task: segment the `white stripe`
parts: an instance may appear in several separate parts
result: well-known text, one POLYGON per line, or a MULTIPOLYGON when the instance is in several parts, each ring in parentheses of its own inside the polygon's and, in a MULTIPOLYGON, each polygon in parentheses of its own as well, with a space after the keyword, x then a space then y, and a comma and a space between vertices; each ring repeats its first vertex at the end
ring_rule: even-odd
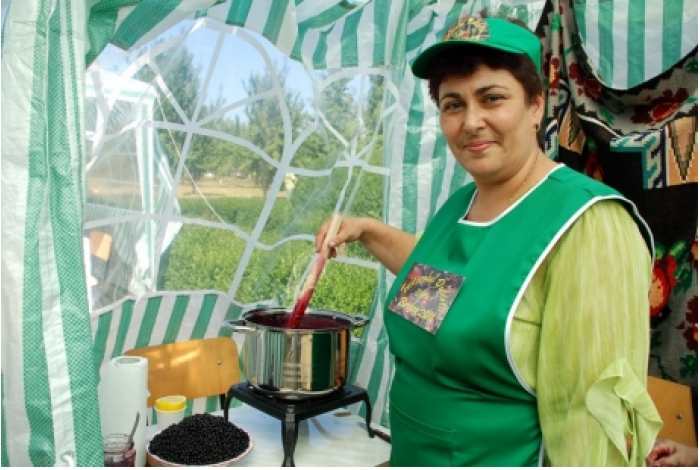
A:
POLYGON ((147 302, 136 302, 134 305, 130 322, 128 328, 124 343, 124 351, 135 348, 145 313, 147 302))
POLYGON ((333 24, 331 31, 327 36, 327 40, 326 62, 326 68, 330 70, 336 69, 341 67, 343 58, 341 42, 343 31, 343 25, 346 23, 344 19, 333 24))
POLYGON ((264 30, 269 16, 270 9, 272 8, 271 3, 264 1, 255 1, 251 3, 251 7, 248 15, 246 19, 245 27, 261 34, 264 30))
POLYGON ((2 329, 1 354, 4 393, 2 411, 8 433, 2 435, 10 466, 32 466, 28 453, 28 444, 30 432, 26 413, 25 396, 22 320, 23 304, 26 207, 26 196, 28 185, 28 148, 32 102, 33 69, 35 41, 37 37, 35 24, 38 16, 38 2, 14 2, 4 22, 4 42, 2 46, 2 58, 0 62, 3 118, 1 122, 2 166, 0 190, 3 212, 0 228, 2 238, 0 263, 2 268, 2 329))
POLYGON ((289 56, 296 42, 298 36, 297 21, 295 10, 290 1, 288 9, 284 17, 278 36, 277 41, 275 45, 287 56, 289 56))
MULTIPOLYGON (((85 28, 72 28, 71 34, 61 35, 60 45, 62 58, 61 63, 70 70, 64 80, 65 108, 65 121, 68 133, 68 144, 72 173, 75 177, 73 186, 75 206, 74 210, 76 214, 81 215, 84 201, 82 190, 84 183, 84 151, 83 142, 84 128, 83 124, 84 118, 85 63, 83 59, 87 50, 87 41, 85 28), (74 104, 77 104, 79 115, 74 114, 74 104), (70 46, 75 55, 71 55, 70 46), (74 96, 74 89, 78 94, 74 96)), ((51 387, 54 421, 53 420, 56 455, 56 466, 62 466, 66 463, 60 458, 69 451, 74 455, 82 450, 82 445, 77 449, 75 438, 75 424, 73 420, 73 401, 66 352, 67 348, 63 334, 62 308, 58 312, 60 322, 55 323, 55 333, 57 341, 47 341, 47 363, 54 363, 54 368, 49 367, 49 380, 51 387), (64 407, 55 405, 64 402, 64 407)), ((86 24, 85 9, 77 7, 71 9, 71 24, 75 25, 86 24)), ((68 31, 66 12, 68 8, 64 0, 59 9, 62 31, 68 31)), ((76 375, 83 371, 72 371, 76 375)))
POLYGON ((698 45, 698 0, 685 0, 683 7, 683 17, 682 36, 681 55, 684 57, 694 48, 698 45))
MULTIPOLYGON (((336 0, 307 0, 296 6, 297 22, 303 22, 311 19, 329 9, 337 6, 339 2, 336 0)), ((290 0, 289 3, 293 3, 290 0)))
POLYGON ((432 13, 430 8, 427 7, 420 10, 414 17, 410 18, 409 22, 407 26, 407 35, 410 35, 421 28, 423 28, 430 20, 432 13))
MULTIPOLYGON (((585 52, 597 74, 600 67, 600 41, 598 29, 598 10, 597 6, 587 4, 585 7, 585 32, 586 36, 584 44, 585 52)), ((572 24, 574 24, 575 20, 572 20, 572 24)))
POLYGON ((180 4, 169 14, 165 16, 154 26, 150 29, 141 37, 137 39, 135 43, 130 49, 135 50, 145 45, 167 31, 171 28, 179 23, 192 18, 195 11, 208 8, 214 4, 214 0, 182 0, 180 4))
POLYGON ((422 93, 424 106, 423 105, 424 114, 421 134, 419 158, 417 172, 417 180, 413 186, 417 191, 417 205, 416 209, 417 229, 420 230, 426 225, 430 216, 430 203, 432 199, 433 181, 433 160, 435 157, 435 142, 437 137, 440 132, 439 117, 437 114, 437 110, 430 97, 427 84, 422 81, 416 86, 416 93, 422 93))
POLYGON ((628 14, 629 6, 627 2, 612 2, 613 12, 613 24, 612 29, 614 45, 613 43, 612 72, 611 85, 615 88, 627 89, 628 75, 628 62, 627 64, 629 38, 628 37, 628 14))
MULTIPOLYGON (((387 22, 384 28, 385 29, 379 33, 385 38, 384 49, 385 52, 384 63, 388 65, 392 64, 394 46, 397 40, 398 31, 398 27, 404 23, 403 13, 405 2, 394 1, 390 3, 390 10, 388 13, 386 20, 387 22)), ((405 33, 401 33, 405 36, 405 33)), ((405 37, 401 39, 405 40, 405 37)))
POLYGON ((403 224, 403 190, 411 190, 410 185, 415 182, 404 180, 403 165, 406 146, 406 131, 408 123, 408 113, 416 87, 418 83, 410 73, 405 73, 402 79, 398 99, 398 109, 392 124, 392 128, 389 138, 390 160, 389 164, 392 176, 390 183, 387 212, 387 220, 389 224, 400 228, 403 224))
MULTIPOLYGON (((378 301, 377 307, 372 315, 372 320, 368 326, 368 330, 363 349, 360 351, 361 357, 361 361, 356 378, 358 383, 365 388, 369 384, 377 355, 377 340, 383 328, 383 301, 378 301)), ((377 292, 378 298, 384 298, 386 294, 383 292, 377 292)))
MULTIPOLYGON (((109 335, 108 333, 105 343, 104 354, 99 373, 101 378, 106 370, 106 365, 108 364, 112 357, 116 342, 119 322, 121 318, 123 310, 123 301, 120 306, 112 311, 112 317, 109 329, 109 335)), ((91 316, 91 324, 94 331, 96 331, 99 320, 99 315, 91 316)))
POLYGON ((300 50, 302 64, 306 67, 307 70, 313 70, 313 55, 319 40, 320 36, 319 30, 313 29, 306 32, 301 45, 300 50))
POLYGON ((206 398, 197 398, 199 399, 194 399, 192 403, 192 414, 200 414, 205 413, 206 409, 206 398))
POLYGON ((648 27, 657 23, 661 23, 663 16, 663 2, 651 2, 647 1, 645 4, 645 28, 644 51, 645 60, 644 71, 645 79, 659 75, 662 71, 662 64, 663 28, 648 27))
POLYGON ((206 338, 216 337, 221 327, 230 304, 229 298, 221 294, 217 299, 204 336, 206 338))
POLYGON ((164 337, 173 314, 173 309, 178 296, 162 296, 161 301, 155 322, 154 321, 153 329, 149 343, 155 345, 164 344, 164 337))
MULTIPOLYGON (((373 67, 374 42, 373 39, 374 35, 366 34, 357 34, 358 48, 358 65, 361 67, 373 67)), ((374 25, 374 9, 377 2, 373 2, 362 9, 361 17, 359 23, 364 28, 366 27, 369 31, 369 25, 374 25)))
POLYGON ((177 339, 178 342, 183 341, 187 341, 191 339, 192 334, 197 317, 201 308, 204 296, 203 294, 196 293, 191 296, 188 304, 187 309, 178 332, 177 339))

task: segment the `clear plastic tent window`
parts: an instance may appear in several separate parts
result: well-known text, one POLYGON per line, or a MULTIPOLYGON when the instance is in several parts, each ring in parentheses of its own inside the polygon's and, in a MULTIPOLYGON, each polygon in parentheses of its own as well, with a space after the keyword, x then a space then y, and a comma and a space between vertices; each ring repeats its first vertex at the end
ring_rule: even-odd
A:
MULTIPOLYGON (((358 68, 312 71, 285 56, 266 39, 254 32, 205 19, 182 22, 132 53, 108 46, 87 71, 86 116, 88 158, 85 239, 100 237, 108 258, 100 258, 94 242, 86 259, 93 312, 108 308, 123 298, 156 291, 216 290, 226 294, 235 306, 292 304, 314 258, 313 235, 324 219, 336 212, 382 217, 388 169, 382 156, 383 120, 390 119, 392 110, 382 108, 385 93, 396 94, 396 89, 386 85, 387 70, 358 68)), ((311 304, 352 314, 369 314, 378 275, 378 265, 362 248, 354 247, 344 256, 328 266, 311 304)))

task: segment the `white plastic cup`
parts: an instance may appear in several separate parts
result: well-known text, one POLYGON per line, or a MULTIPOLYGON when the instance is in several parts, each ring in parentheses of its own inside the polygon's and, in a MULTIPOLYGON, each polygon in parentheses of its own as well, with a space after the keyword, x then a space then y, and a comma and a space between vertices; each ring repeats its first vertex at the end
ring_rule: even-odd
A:
POLYGON ((177 395, 175 396, 168 396, 157 399, 154 405, 156 413, 157 425, 161 431, 174 424, 178 423, 184 418, 186 403, 186 397, 177 395))

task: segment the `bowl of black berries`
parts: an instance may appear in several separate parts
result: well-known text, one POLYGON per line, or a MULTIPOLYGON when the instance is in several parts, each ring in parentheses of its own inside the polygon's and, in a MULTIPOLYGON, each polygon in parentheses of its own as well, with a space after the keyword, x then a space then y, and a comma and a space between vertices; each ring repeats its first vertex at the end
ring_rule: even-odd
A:
POLYGON ((183 466, 205 466, 220 467, 231 466, 249 454, 254 444, 252 437, 245 431, 221 416, 204 413, 188 416, 179 422, 169 426, 153 436, 147 444, 147 461, 150 466, 176 467, 183 466))

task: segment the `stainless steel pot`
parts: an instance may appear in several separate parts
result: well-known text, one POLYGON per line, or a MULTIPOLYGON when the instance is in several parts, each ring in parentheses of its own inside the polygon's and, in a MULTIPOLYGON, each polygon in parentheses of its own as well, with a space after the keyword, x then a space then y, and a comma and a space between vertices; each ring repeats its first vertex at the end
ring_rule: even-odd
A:
POLYGON ((243 349, 244 372, 247 379, 254 387, 281 398, 295 400, 326 395, 342 387, 346 380, 348 371, 349 346, 351 341, 351 330, 366 325, 369 321, 368 317, 358 315, 352 316, 328 310, 307 309, 301 327, 308 321, 324 324, 320 328, 288 329, 284 327, 292 309, 280 308, 262 308, 244 312, 238 320, 226 320, 222 326, 233 331, 246 334, 243 349))

